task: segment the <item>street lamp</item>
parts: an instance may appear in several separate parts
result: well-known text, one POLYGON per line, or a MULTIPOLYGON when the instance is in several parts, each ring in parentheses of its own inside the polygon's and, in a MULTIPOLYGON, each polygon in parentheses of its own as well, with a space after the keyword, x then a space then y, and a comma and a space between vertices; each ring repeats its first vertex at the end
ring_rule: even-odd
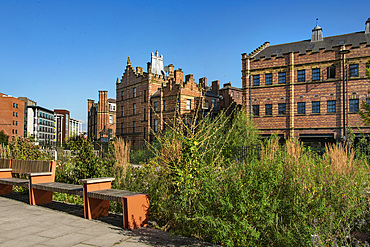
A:
POLYGON ((346 134, 346 105, 345 88, 345 54, 351 53, 350 52, 350 50, 342 49, 344 50, 340 50, 339 53, 340 54, 342 55, 342 83, 343 101, 343 134, 342 139, 343 137, 343 143, 345 142, 346 134))

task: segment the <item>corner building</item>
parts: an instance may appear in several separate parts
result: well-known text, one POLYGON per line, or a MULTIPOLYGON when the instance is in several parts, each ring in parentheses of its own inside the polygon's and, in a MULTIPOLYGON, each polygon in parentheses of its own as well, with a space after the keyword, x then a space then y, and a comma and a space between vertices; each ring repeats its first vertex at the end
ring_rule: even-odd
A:
POLYGON ((346 138, 347 128, 351 128, 357 136, 359 132, 370 133, 370 128, 364 125, 358 113, 362 102, 368 97, 369 81, 366 74, 366 65, 370 57, 370 17, 366 22, 365 31, 329 37, 323 37, 323 29, 317 25, 312 31, 312 38, 308 40, 271 46, 268 41, 249 54, 242 54, 242 65, 243 105, 249 113, 253 115, 253 120, 262 135, 267 136, 276 133, 285 138, 299 138, 304 141, 323 141, 328 142, 341 141, 346 138))
MULTIPOLYGON (((151 53, 151 61, 147 65, 147 72, 143 72, 143 68, 139 67, 133 68, 129 57, 126 68, 121 80, 117 79, 116 89, 117 97, 117 128, 116 135, 121 136, 126 140, 130 140, 133 146, 143 145, 147 141, 151 141, 154 137, 154 133, 164 130, 169 123, 170 125, 178 113, 185 123, 192 121, 191 116, 199 109, 203 109, 205 104, 207 95, 206 78, 201 78, 198 85, 195 81, 192 74, 186 75, 184 80, 183 72, 181 68, 175 70, 173 64, 163 67, 163 55, 159 56, 158 51, 155 54, 151 53)), ((212 85, 218 85, 218 81, 214 81, 212 85)), ((213 98, 218 98, 217 93, 213 98)))

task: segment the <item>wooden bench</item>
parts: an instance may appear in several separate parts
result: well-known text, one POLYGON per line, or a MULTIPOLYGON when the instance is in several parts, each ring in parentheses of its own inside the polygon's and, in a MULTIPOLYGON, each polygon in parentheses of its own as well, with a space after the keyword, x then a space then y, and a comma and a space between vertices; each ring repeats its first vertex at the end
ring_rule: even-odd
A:
POLYGON ((12 193, 13 186, 18 186, 29 189, 29 198, 30 204, 35 205, 35 200, 40 200, 39 197, 41 196, 43 201, 48 202, 52 202, 52 195, 41 195, 36 192, 38 191, 34 191, 32 187, 35 184, 40 183, 53 182, 55 178, 56 162, 54 161, 43 161, 21 160, 4 160, 0 162, 4 168, 0 168, 0 195, 3 195, 12 193), (26 174, 28 177, 28 179, 18 178, 15 177, 16 174, 26 174))
POLYGON ((20 186, 25 188, 29 188, 29 201, 31 205, 39 205, 52 202, 53 192, 57 192, 77 195, 83 197, 84 201, 84 217, 87 219, 94 219, 99 217, 108 215, 109 205, 109 201, 121 202, 123 207, 123 224, 125 228, 132 229, 140 227, 147 226, 148 221, 149 195, 140 193, 121 190, 111 189, 111 183, 115 178, 103 178, 81 179, 80 182, 84 185, 78 185, 54 182, 56 165, 56 161, 38 161, 10 160, 0 161, 0 195, 8 194, 12 193, 13 186, 20 186), (15 174, 27 174, 29 179, 15 178, 15 174))
POLYGON ((94 178, 92 179, 81 179, 80 182, 83 183, 84 211, 84 217, 88 219, 94 219, 99 217, 108 215, 109 205, 109 201, 121 202, 123 209, 123 227, 131 230, 135 228, 147 226, 148 222, 149 202, 149 195, 136 192, 132 192, 123 190, 111 189, 111 183, 115 178, 94 178))

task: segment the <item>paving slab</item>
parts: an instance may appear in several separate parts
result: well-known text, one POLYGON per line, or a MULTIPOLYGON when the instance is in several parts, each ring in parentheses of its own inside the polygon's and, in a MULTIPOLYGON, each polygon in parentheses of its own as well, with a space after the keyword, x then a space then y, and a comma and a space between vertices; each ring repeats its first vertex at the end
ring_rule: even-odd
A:
POLYGON ((83 206, 59 202, 54 202, 39 206, 30 206, 28 200, 28 195, 24 195, 19 193, 14 193, 4 196, 0 196, 0 237, 1 241, 0 246, 74 246, 78 247, 95 246, 119 246, 132 247, 165 246, 171 247, 182 246, 214 246, 210 244, 195 239, 172 235, 168 233, 152 228, 141 228, 130 231, 122 228, 122 214, 117 214, 109 213, 108 216, 93 220, 88 220, 83 218, 83 206))

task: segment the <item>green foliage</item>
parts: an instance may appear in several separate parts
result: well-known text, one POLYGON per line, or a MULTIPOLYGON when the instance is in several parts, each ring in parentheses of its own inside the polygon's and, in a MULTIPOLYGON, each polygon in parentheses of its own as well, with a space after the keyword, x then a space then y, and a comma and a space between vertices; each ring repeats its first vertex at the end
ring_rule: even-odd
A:
POLYGON ((2 129, 0 132, 0 144, 8 145, 9 136, 5 134, 5 133, 2 129))
POLYGON ((40 150, 40 147, 34 144, 32 139, 28 138, 20 137, 17 138, 12 140, 9 145, 10 146, 11 156, 12 159, 27 160, 51 160, 51 156, 48 150, 40 150))
POLYGON ((72 152, 72 158, 64 158, 65 162, 61 162, 58 164, 56 178, 58 181, 71 183, 78 184, 80 179, 102 177, 108 176, 114 164, 114 159, 108 155, 104 155, 107 157, 101 157, 97 155, 94 151, 94 147, 92 142, 88 140, 81 136, 73 138, 69 139, 67 144, 72 152))
MULTIPOLYGON (((361 109, 359 112, 359 116, 360 115, 362 119, 365 124, 365 125, 369 126, 370 124, 370 104, 367 102, 363 101, 362 100, 361 109)), ((370 79, 370 59, 367 63, 366 68, 366 73, 369 79, 370 79)), ((370 100, 370 97, 368 97, 367 100, 368 101, 370 100)), ((370 90, 368 93, 370 94, 370 90)))

